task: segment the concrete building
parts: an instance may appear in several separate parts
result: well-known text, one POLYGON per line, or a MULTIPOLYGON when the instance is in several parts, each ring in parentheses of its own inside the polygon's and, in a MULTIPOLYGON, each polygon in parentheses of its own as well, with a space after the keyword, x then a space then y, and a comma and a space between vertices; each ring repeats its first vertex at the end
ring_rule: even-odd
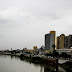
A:
POLYGON ((56 52, 60 53, 58 54, 66 53, 71 55, 72 53, 72 49, 56 49, 56 52))
POLYGON ((53 51, 52 45, 55 44, 55 31, 50 31, 50 33, 45 35, 45 50, 48 50, 53 51))
POLYGON ((68 49, 72 47, 72 35, 66 36, 63 34, 61 34, 61 35, 57 37, 57 49, 68 49))
POLYGON ((38 54, 38 50, 37 46, 35 46, 33 47, 34 53, 34 54, 38 54))
POLYGON ((65 36, 65 48, 69 48, 69 36, 65 36))
POLYGON ((69 48, 68 49, 72 47, 72 35, 68 35, 70 36, 66 36, 65 39, 65 48, 69 48))
POLYGON ((37 46, 35 46, 34 45, 33 50, 37 50, 37 46))
POLYGON ((57 49, 64 49, 64 42, 65 36, 66 35, 62 34, 61 35, 57 37, 57 49))

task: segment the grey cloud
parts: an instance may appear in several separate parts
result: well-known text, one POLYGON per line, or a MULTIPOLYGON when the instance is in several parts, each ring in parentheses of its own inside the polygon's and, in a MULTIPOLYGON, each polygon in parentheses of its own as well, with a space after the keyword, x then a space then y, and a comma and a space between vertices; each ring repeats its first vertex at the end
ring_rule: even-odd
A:
POLYGON ((71 26, 72 20, 72 0, 2 0, 2 1, 0 0, 0 16, 1 14, 0 21, 0 39, 1 47, 4 48, 12 48, 10 47, 16 48, 14 47, 18 48, 22 48, 26 47, 31 48, 35 45, 38 45, 38 47, 42 45, 43 45, 44 41, 44 37, 45 33, 49 33, 50 30, 56 30, 58 34, 57 35, 63 32, 66 34, 71 33, 71 28, 72 24, 71 26))
POLYGON ((7 28, 11 28, 16 27, 16 24, 13 24, 16 22, 13 20, 0 17, 0 29, 5 28, 6 29, 7 28))
POLYGON ((5 36, 2 34, 0 34, 0 39, 4 38, 5 36))
POLYGON ((7 24, 8 22, 9 21, 0 17, 0 24, 7 24))

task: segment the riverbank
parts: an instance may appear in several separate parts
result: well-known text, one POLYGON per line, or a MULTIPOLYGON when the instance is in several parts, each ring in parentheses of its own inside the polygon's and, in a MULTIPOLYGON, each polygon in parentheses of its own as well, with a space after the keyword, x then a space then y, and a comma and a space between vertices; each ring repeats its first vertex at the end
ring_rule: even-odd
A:
POLYGON ((56 64, 56 59, 52 58, 47 58, 39 57, 36 55, 33 56, 29 55, 20 54, 20 53, 15 54, 7 53, 3 53, 3 55, 8 55, 20 57, 20 59, 29 61, 34 63, 41 64, 41 63, 44 64, 52 64, 52 65, 56 64))
POLYGON ((62 64, 56 63, 56 60, 54 59, 55 60, 51 59, 46 59, 38 57, 29 57, 21 55, 20 58, 20 59, 28 62, 37 64, 50 65, 55 66, 57 68, 59 66, 63 68, 69 72, 72 72, 72 60, 70 63, 70 61, 62 64))
POLYGON ((24 54, 17 53, 18 54, 4 53, 2 55, 10 55, 10 56, 16 56, 16 57, 19 57, 21 60, 29 61, 30 63, 35 63, 35 64, 50 64, 50 65, 55 65, 55 66, 57 65, 66 68, 66 69, 70 69, 71 70, 71 67, 72 67, 72 61, 71 62, 70 61, 62 64, 60 64, 58 63, 58 59, 54 58, 39 57, 35 55, 34 56, 31 56, 31 55, 24 55, 24 54), (70 63, 69 63, 70 62, 70 63))
POLYGON ((39 57, 35 56, 37 57, 33 56, 29 56, 31 57, 25 56, 21 54, 20 57, 20 59, 29 61, 34 63, 41 64, 53 64, 54 65, 56 61, 55 59, 43 58, 39 57))
POLYGON ((72 71, 67 71, 63 68, 60 66, 48 64, 39 64, 33 63, 27 60, 21 60, 19 57, 15 56, 10 55, 12 56, 8 55, 0 55, 0 72, 70 72, 72 71))

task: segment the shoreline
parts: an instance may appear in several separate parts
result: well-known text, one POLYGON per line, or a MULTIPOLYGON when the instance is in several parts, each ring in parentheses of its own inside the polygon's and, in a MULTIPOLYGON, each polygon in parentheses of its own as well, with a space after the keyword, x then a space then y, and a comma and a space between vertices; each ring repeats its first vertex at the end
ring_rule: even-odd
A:
POLYGON ((15 56, 20 58, 20 60, 26 61, 30 63, 39 64, 47 65, 58 66, 65 68, 64 69, 72 71, 72 61, 69 65, 69 63, 60 64, 52 63, 54 62, 44 61, 46 60, 42 58, 36 57, 32 57, 22 56, 22 57, 18 54, 9 54, 5 53, 7 54, 0 54, 0 55, 4 55, 15 56), (39 60, 37 59, 39 58, 39 60))

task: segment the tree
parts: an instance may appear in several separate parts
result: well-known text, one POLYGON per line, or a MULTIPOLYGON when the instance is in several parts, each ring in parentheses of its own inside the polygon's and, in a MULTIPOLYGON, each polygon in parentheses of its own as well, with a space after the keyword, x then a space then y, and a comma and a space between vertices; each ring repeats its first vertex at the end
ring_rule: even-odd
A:
POLYGON ((55 52, 55 47, 56 47, 54 43, 52 46, 55 52))

